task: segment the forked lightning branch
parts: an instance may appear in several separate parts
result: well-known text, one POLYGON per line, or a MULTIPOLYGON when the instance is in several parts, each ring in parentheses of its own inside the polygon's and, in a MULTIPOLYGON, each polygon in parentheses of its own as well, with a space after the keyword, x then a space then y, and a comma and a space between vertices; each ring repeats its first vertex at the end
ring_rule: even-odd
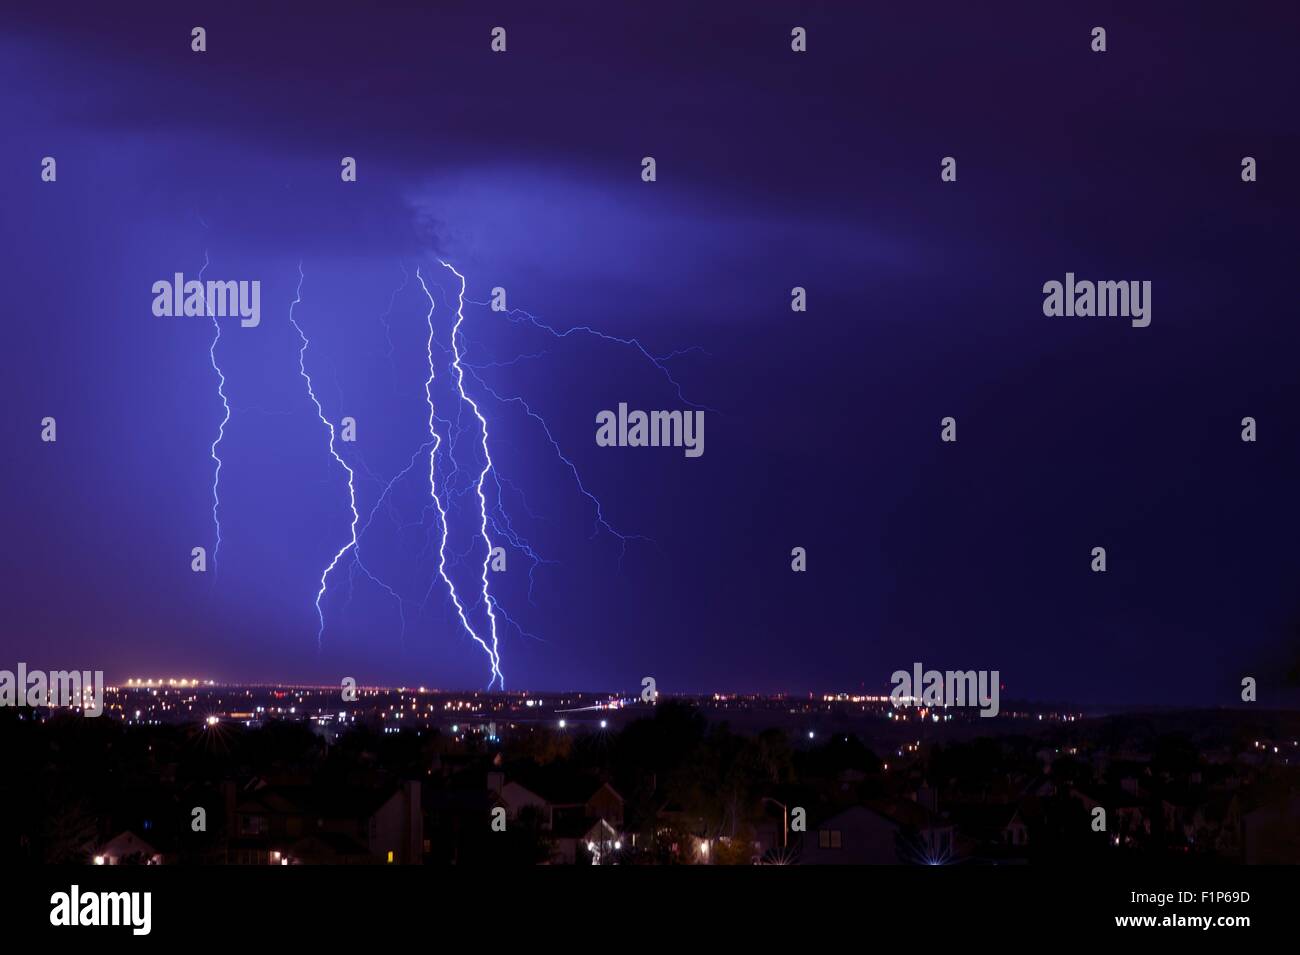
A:
MULTIPOLYGON (((326 627, 325 600, 338 567, 347 563, 397 600, 405 631, 405 597, 360 561, 360 543, 376 512, 397 483, 410 475, 420 455, 428 453, 428 512, 433 512, 437 547, 435 583, 441 583, 461 631, 487 656, 490 673, 488 688, 506 687, 501 662, 501 625, 524 632, 502 606, 492 588, 491 573, 503 569, 504 546, 520 550, 535 568, 546 561, 515 530, 499 493, 504 482, 491 455, 489 419, 481 402, 489 399, 502 407, 517 407, 541 429, 558 462, 593 508, 597 533, 604 531, 626 548, 629 541, 649 538, 618 531, 607 519, 600 499, 588 489, 571 457, 562 448, 545 419, 521 396, 504 394, 485 383, 476 366, 465 360, 465 277, 446 261, 438 262, 456 281, 455 312, 446 332, 449 344, 437 348, 449 357, 441 372, 450 378, 460 408, 455 415, 439 415, 432 389, 440 371, 435 355, 437 303, 423 270, 413 272, 427 303, 425 354, 429 371, 424 383, 429 438, 412 456, 411 463, 388 482, 363 523, 358 506, 356 472, 343 447, 355 438, 356 420, 343 416, 336 422, 328 416, 313 383, 311 337, 296 310, 302 303, 306 274, 301 263, 294 297, 288 307, 287 320, 298 338, 297 371, 310 404, 320 422, 326 448, 346 490, 349 529, 322 570, 313 603, 317 619, 317 646, 322 649, 326 627), (446 484, 459 474, 460 464, 452 453, 459 433, 449 433, 463 410, 475 421, 479 461, 473 474, 474 530, 469 541, 450 547, 452 502, 446 484), (450 565, 458 559, 473 559, 476 577, 470 587, 458 586, 450 565), (467 373, 484 397, 476 399, 466 385, 467 373), (488 493, 489 481, 497 493, 488 493)), ((231 416, 227 378, 220 363, 221 319, 238 319, 242 328, 257 329, 261 324, 261 280, 203 280, 209 265, 207 254, 198 278, 187 280, 182 272, 154 283, 152 313, 158 317, 210 318, 214 332, 208 352, 223 410, 211 446, 212 472, 213 570, 222 544, 221 447, 231 416)), ((703 408, 688 401, 665 363, 693 348, 657 358, 636 339, 610 335, 585 325, 561 330, 517 309, 506 315, 510 322, 525 322, 559 340, 579 334, 632 349, 657 370, 690 407, 681 411, 628 412, 626 404, 597 414, 597 445, 603 447, 682 447, 689 458, 703 454, 703 408)), ((207 571, 207 550, 196 546, 191 553, 191 570, 207 571)), ((502 312, 503 289, 495 289, 491 312, 502 312)), ((386 314, 385 334, 392 340, 386 314)))

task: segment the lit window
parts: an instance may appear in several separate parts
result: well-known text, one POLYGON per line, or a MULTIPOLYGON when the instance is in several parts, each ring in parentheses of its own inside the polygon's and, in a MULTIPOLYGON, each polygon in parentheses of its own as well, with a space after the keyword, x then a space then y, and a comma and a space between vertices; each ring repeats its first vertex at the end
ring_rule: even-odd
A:
POLYGON ((819 847, 825 849, 838 849, 842 847, 842 832, 839 830, 827 830, 823 829, 819 831, 819 847))

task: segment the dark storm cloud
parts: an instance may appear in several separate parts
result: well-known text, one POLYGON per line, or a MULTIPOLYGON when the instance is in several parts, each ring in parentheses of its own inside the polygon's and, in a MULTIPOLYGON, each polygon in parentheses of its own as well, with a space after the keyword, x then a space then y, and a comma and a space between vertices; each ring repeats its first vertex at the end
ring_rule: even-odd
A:
MULTIPOLYGON (((505 660, 514 686, 635 686, 649 672, 666 688, 878 689, 910 663, 1000 669, 1011 696, 1203 701, 1230 699, 1238 674, 1294 658, 1296 350, 1291 261, 1296 244, 1294 10, 1187 4, 849 9, 839 4, 477 5, 29 5, 3 27, 6 213, 0 224, 10 275, 6 440, 17 460, 3 475, 6 577, 16 596, 3 646, 10 658, 37 647, 88 667, 106 658, 241 678, 357 677, 461 685, 483 683, 481 662, 436 598, 416 614, 403 642, 392 601, 363 582, 331 602, 325 654, 315 654, 314 581, 346 529, 339 484, 300 386, 287 312, 304 261, 302 316, 329 415, 363 407, 367 461, 385 478, 404 465, 420 442, 426 301, 410 286, 392 301, 393 364, 379 318, 408 266, 451 255, 477 298, 503 283, 516 304, 563 328, 588 322, 665 352, 700 345, 672 365, 691 397, 720 409, 699 462, 596 453, 592 416, 624 399, 664 407, 675 392, 622 349, 580 337, 563 344, 476 311, 466 333, 483 362, 546 354, 483 373, 493 388, 534 401, 621 529, 655 538, 624 556, 606 534, 590 539, 592 512, 519 408, 488 402, 503 473, 528 492, 529 526, 548 557, 534 607, 515 589, 510 608, 545 644, 509 632, 505 660), (201 326, 148 319, 148 283, 200 265, 207 249, 218 273, 264 280, 264 337, 225 341, 233 404, 226 471, 230 549, 219 587, 195 589, 178 557, 211 532, 209 447, 218 409, 201 326), (1044 318, 1040 288, 1066 272, 1153 282, 1157 315, 1150 329, 1044 318), (57 455, 32 445, 32 423, 54 408, 62 423, 57 455), (1258 416, 1264 440, 1245 450, 1235 434, 1243 414, 1258 416), (59 156, 60 183, 45 189, 33 173, 42 155, 59 156), (1247 188, 1236 177, 1242 155, 1260 159, 1261 180, 1247 188), (790 24, 809 27, 811 54, 788 53, 790 24), (361 180, 343 188, 337 173, 341 156, 357 156, 361 180), (1087 573, 1089 548, 1110 548, 1108 576, 1087 573), (958 416, 960 444, 939 446, 938 420, 958 416), (1111 30, 1105 57, 1086 50, 1095 22, 1111 30), (492 57, 487 30, 507 26, 511 52, 492 57), (792 545, 809 547, 810 574, 788 571, 792 545), (189 27, 208 27, 209 53, 189 53, 189 27), (939 158, 958 157, 959 182, 939 184, 939 158), (794 284, 809 288, 809 313, 788 311, 794 284), (641 156, 659 159, 659 182, 638 181, 641 156)), ((384 524, 370 556, 418 604, 431 571, 423 541, 384 524)), ((415 485, 399 499, 407 521, 423 506, 415 485)), ((435 281, 440 319, 454 305, 435 281)))

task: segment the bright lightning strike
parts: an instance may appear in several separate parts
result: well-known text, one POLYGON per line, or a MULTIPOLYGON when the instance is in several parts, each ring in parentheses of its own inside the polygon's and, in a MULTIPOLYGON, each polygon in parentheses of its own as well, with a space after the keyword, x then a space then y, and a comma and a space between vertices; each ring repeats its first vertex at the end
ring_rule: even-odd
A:
MULTIPOLYGON (((486 548, 482 570, 482 596, 487 616, 490 624, 494 665, 499 663, 499 656, 495 602, 489 592, 488 575, 492 549, 491 540, 487 532, 488 520, 486 499, 483 492, 483 485, 487 475, 493 468, 488 445, 488 430, 487 423, 476 402, 464 391, 464 372, 461 366, 461 357, 458 341, 461 326, 463 322, 465 279, 454 267, 444 261, 440 263, 460 280, 460 289, 458 294, 457 317, 451 335, 453 366, 457 374, 457 387, 463 401, 469 404, 480 424, 484 465, 479 477, 476 490, 480 505, 481 521, 480 532, 486 548)), ((496 669, 497 678, 501 679, 500 671, 496 669)))
MULTIPOLYGON (((590 501, 594 510, 594 536, 603 530, 621 543, 620 562, 632 541, 653 542, 645 536, 620 532, 606 519, 602 502, 587 488, 575 463, 564 453, 545 419, 520 395, 501 395, 484 381, 478 372, 488 368, 509 366, 527 358, 538 358, 545 354, 522 355, 510 361, 475 365, 463 361, 461 326, 464 320, 466 278, 447 262, 442 264, 460 280, 456 318, 451 337, 451 354, 461 406, 469 405, 481 428, 484 466, 474 487, 479 500, 481 537, 487 549, 482 576, 482 595, 474 610, 481 604, 486 610, 491 626, 492 647, 488 655, 499 661, 497 637, 497 616, 524 635, 537 640, 515 622, 490 592, 487 575, 491 559, 491 539, 488 534, 489 522, 496 535, 529 557, 529 598, 531 603, 534 571, 540 563, 546 563, 514 529, 502 499, 503 479, 497 470, 489 452, 487 422, 478 405, 464 389, 464 376, 467 369, 479 388, 501 404, 516 404, 538 424, 558 459, 570 473, 580 493, 590 501), (501 521, 490 515, 483 484, 490 472, 496 484, 496 509, 501 521)), ((666 364, 678 356, 702 349, 692 347, 661 356, 654 355, 637 339, 611 335, 586 325, 561 330, 522 310, 514 309, 506 315, 511 322, 531 324, 559 341, 580 334, 633 349, 659 371, 684 402, 694 408, 713 410, 686 399, 682 386, 666 364)), ((439 504, 444 529, 441 554, 445 563, 446 530, 445 517, 439 504)), ((447 421, 453 452, 455 440, 451 422, 447 421)), ((475 638, 487 650, 487 644, 475 634, 475 638)), ((490 303, 469 301, 473 304, 486 306, 490 303)), ((424 288, 432 306, 434 300, 424 288)), ((432 348, 430 343, 429 358, 432 363, 432 348)), ((471 629, 462 614, 466 629, 471 629)))
POLYGON ((344 554, 356 545, 359 514, 356 506, 355 475, 353 470, 337 452, 335 445, 336 429, 324 414, 322 406, 314 391, 312 380, 305 367, 305 353, 310 343, 293 315, 294 307, 301 302, 301 291, 304 275, 300 261, 299 266, 299 282, 295 292, 295 298, 290 306, 289 319, 300 338, 299 363, 300 373, 305 381, 308 395, 317 410, 318 416, 329 432, 329 452, 347 474, 350 508, 352 516, 349 541, 338 551, 322 573, 320 589, 316 596, 315 605, 320 623, 318 634, 318 649, 321 644, 325 624, 321 601, 327 589, 328 577, 344 554))
MULTIPOLYGON (((516 404, 539 425, 560 462, 570 471, 580 493, 591 502, 596 516, 593 536, 603 530, 621 542, 624 551, 632 540, 651 542, 647 537, 620 533, 607 521, 601 501, 587 489, 574 462, 564 454, 544 418, 519 395, 503 395, 485 383, 479 371, 545 355, 522 355, 512 361, 475 364, 464 361, 464 335, 466 278, 446 261, 439 262, 460 281, 449 349, 436 340, 433 318, 436 304, 420 267, 414 274, 428 301, 426 356, 429 372, 425 383, 429 438, 415 453, 407 465, 385 483, 359 458, 359 465, 382 489, 363 522, 358 511, 354 469, 337 453, 335 426, 325 415, 304 360, 310 343, 293 313, 300 302, 304 273, 299 262, 299 281, 288 316, 300 339, 299 370, 310 398, 329 434, 329 452, 347 475, 351 514, 350 536, 322 572, 315 602, 319 621, 318 648, 322 640, 325 623, 322 603, 331 573, 350 550, 352 575, 359 571, 397 600, 404 634, 406 625, 403 597, 371 572, 361 558, 359 543, 396 484, 410 472, 425 452, 429 454, 429 508, 437 511, 437 521, 429 532, 439 531, 438 570, 464 630, 486 652, 492 669, 488 687, 505 685, 500 663, 499 620, 531 638, 511 617, 492 594, 489 579, 493 550, 491 532, 530 558, 529 597, 531 602, 534 569, 545 561, 514 528, 502 498, 504 485, 524 496, 498 473, 490 452, 488 420, 465 386, 466 371, 482 391, 501 404, 516 404), (453 564, 470 557, 479 546, 484 547, 480 593, 467 609, 448 571, 449 510, 457 508, 456 499, 472 489, 478 500, 478 544, 470 544, 463 553, 453 553, 453 564), (483 463, 475 482, 457 489, 457 444, 463 428, 460 422, 466 406, 478 422, 483 463), (437 416, 433 396, 435 343, 450 363, 459 400, 456 413, 447 418, 437 416), (490 508, 485 486, 490 474, 496 486, 495 504, 490 508), (470 619, 483 607, 488 627, 478 630, 470 619), (440 449, 447 465, 442 482, 437 478, 440 449)), ((695 347, 656 357, 636 339, 609 335, 586 325, 560 330, 517 308, 506 315, 510 321, 530 324, 561 341, 579 333, 634 349, 661 373, 683 401, 694 408, 708 408, 689 401, 666 363, 695 347)), ((215 522, 220 460, 216 451, 231 413, 224 392, 225 379, 215 361, 215 348, 221 332, 218 326, 210 352, 226 414, 211 451, 218 470, 214 480, 214 518, 215 522)), ((404 283, 392 295, 381 319, 392 358, 390 317, 395 299, 410 279, 404 267, 404 283)))
MULTIPOLYGON (((495 620, 491 600, 487 593, 487 563, 485 559, 483 585, 491 627, 491 646, 478 634, 468 620, 465 609, 446 570, 446 552, 448 532, 447 513, 439 497, 436 484, 436 456, 442 440, 435 427, 435 410, 432 395, 432 386, 435 376, 433 357, 434 331, 432 316, 435 309, 435 301, 429 291, 419 267, 415 274, 431 306, 426 317, 429 331, 426 347, 429 370, 425 385, 426 400, 429 408, 428 428, 433 445, 429 453, 429 478, 430 496, 438 513, 442 531, 439 553, 439 573, 447 588, 463 627, 489 656, 492 674, 488 687, 498 682, 504 689, 504 678, 501 672, 495 620)), ((458 320, 452 334, 454 365, 460 373, 458 352, 455 343, 461 317, 458 310, 458 320)), ((484 429, 483 448, 487 454, 486 423, 471 400, 472 406, 484 429)), ((480 478, 479 498, 487 508, 481 490, 482 477, 486 474, 486 468, 480 478)), ((462 397, 468 399, 463 390, 463 372, 458 383, 462 397)), ((483 535, 486 541, 486 518, 484 518, 483 535)))
MULTIPOLYGON (((209 351, 211 365, 218 378, 218 394, 224 407, 224 416, 220 422, 216 436, 210 447, 210 456, 214 463, 214 475, 212 489, 212 514, 216 533, 212 559, 214 579, 218 568, 217 561, 222 540, 219 513, 219 483, 222 461, 216 450, 224 437, 224 429, 231 416, 231 409, 224 389, 226 382, 224 374, 217 363, 215 350, 221 337, 221 330, 215 313, 212 317, 214 334, 209 351)), ((202 282, 204 273, 210 264, 208 254, 205 249, 205 262, 199 274, 199 281, 202 282)))

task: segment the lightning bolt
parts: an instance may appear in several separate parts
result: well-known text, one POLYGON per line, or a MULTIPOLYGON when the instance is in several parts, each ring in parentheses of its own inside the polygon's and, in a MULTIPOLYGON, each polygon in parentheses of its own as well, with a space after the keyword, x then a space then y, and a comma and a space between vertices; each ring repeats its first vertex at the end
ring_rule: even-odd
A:
MULTIPOLYGON (((536 566, 547 562, 515 528, 504 502, 506 488, 518 496, 531 517, 523 491, 499 475, 491 454, 488 421, 475 398, 466 389, 466 373, 484 393, 499 403, 516 405, 538 424, 559 461, 568 469, 580 493, 591 502, 595 517, 593 538, 603 530, 621 542, 623 555, 630 541, 654 542, 645 536, 620 532, 606 518, 602 503, 586 486, 576 465, 563 451, 544 418, 521 396, 501 394, 485 382, 478 372, 545 356, 547 352, 519 356, 510 361, 472 364, 465 361, 465 305, 466 278, 447 261, 438 260, 459 282, 455 319, 450 330, 450 348, 437 341, 433 319, 436 303, 421 268, 415 267, 416 280, 428 300, 426 355, 429 371, 424 388, 428 411, 428 439, 414 452, 408 464, 385 483, 359 456, 358 465, 381 490, 363 521, 357 506, 356 472, 337 452, 335 427, 325 414, 304 360, 310 343, 293 313, 300 302, 304 273, 299 262, 299 281, 288 316, 300 339, 299 368, 309 397, 328 433, 330 454, 347 475, 351 513, 350 536, 323 571, 315 601, 319 621, 318 648, 321 644, 325 623, 322 605, 330 575, 350 550, 349 580, 359 571, 397 600, 404 637, 406 628, 405 600, 396 590, 376 577, 361 558, 361 541, 384 504, 396 524, 397 516, 389 497, 397 483, 411 473, 424 454, 428 454, 429 499, 417 524, 424 525, 432 508, 438 516, 429 528, 426 550, 432 547, 437 533, 438 572, 425 597, 426 604, 438 578, 444 584, 463 629, 488 657, 492 674, 487 687, 504 686, 498 629, 502 622, 527 637, 539 640, 515 622, 492 594, 489 579, 494 535, 527 556, 530 561, 528 596, 531 604, 536 566), (477 533, 463 552, 452 552, 454 565, 484 547, 477 594, 468 609, 448 571, 449 512, 471 490, 477 499, 477 533), (476 421, 483 460, 476 479, 462 480, 456 452, 461 435, 467 407, 476 421), (433 394, 436 372, 434 344, 450 364, 459 401, 456 413, 449 418, 437 416, 433 394), (471 622, 482 609, 488 626, 480 629, 471 622), (487 481, 490 474, 496 489, 490 507, 487 481), (442 455, 444 475, 439 481, 439 451, 442 455)), ((516 308, 506 315, 510 322, 527 323, 560 341, 580 333, 635 350, 661 373, 684 403, 695 409, 712 410, 689 400, 666 363, 678 356, 703 349, 692 347, 656 357, 638 339, 609 335, 585 324, 562 330, 516 308)), ((384 327, 390 363, 394 352, 389 320, 396 297, 408 285, 410 274, 403 265, 404 283, 394 292, 380 320, 384 327)), ((220 461, 215 452, 229 414, 229 406, 213 451, 219 475, 220 461)), ((221 379, 219 391, 225 403, 224 380, 213 356, 213 365, 221 379)))
MULTIPOLYGON (((606 519, 601 501, 587 489, 575 464, 563 451, 544 418, 532 408, 522 396, 501 394, 486 383, 477 372, 485 369, 510 366, 523 360, 543 357, 548 352, 521 355, 509 361, 467 365, 473 378, 486 393, 500 403, 517 405, 529 417, 538 423, 559 461, 569 470, 580 493, 590 501, 594 510, 594 536, 603 530, 620 542, 620 562, 626 554, 628 542, 635 541, 654 543, 651 539, 642 535, 621 533, 606 519)), ((580 325, 561 330, 523 309, 513 308, 504 314, 511 323, 528 324, 561 341, 575 335, 583 335, 630 348, 638 353, 657 369, 685 404, 693 408, 714 412, 709 406, 699 404, 686 397, 683 387, 666 364, 673 359, 694 352, 709 354, 698 346, 692 346, 661 356, 654 355, 637 338, 612 335, 588 325, 580 325)), ((490 307, 490 303, 469 300, 472 305, 490 307)), ((532 557, 536 559, 530 548, 520 547, 532 557)), ((530 569, 530 596, 532 578, 530 569)), ((508 517, 502 512, 508 524, 508 517)))
MULTIPOLYGON (((480 535, 487 547, 482 576, 482 595, 474 607, 485 606, 491 625, 493 650, 497 650, 497 615, 526 638, 539 639, 522 628, 490 593, 487 576, 491 552, 491 540, 487 531, 489 522, 497 535, 530 559, 528 596, 531 604, 536 567, 543 563, 552 563, 539 556, 528 541, 516 532, 503 500, 504 487, 508 485, 523 499, 523 493, 500 476, 490 455, 487 423, 478 405, 464 389, 465 370, 484 392, 500 403, 517 405, 539 425, 557 458, 570 473, 580 493, 590 501, 594 511, 593 538, 603 530, 621 543, 620 564, 631 541, 654 542, 644 535, 623 533, 613 526, 605 516, 603 503, 586 486, 576 465, 563 451, 546 421, 521 395, 503 395, 488 385, 477 372, 484 369, 510 366, 524 360, 542 358, 548 352, 520 355, 511 360, 474 365, 464 362, 462 348, 466 279, 446 261, 440 263, 461 281, 457 299, 457 315, 451 338, 452 363, 462 404, 471 408, 480 425, 484 465, 474 488, 479 500, 480 518, 480 535), (496 485, 496 509, 502 521, 489 517, 484 484, 490 472, 496 485)), ((560 341, 581 334, 633 349, 656 368, 672 387, 682 401, 695 409, 714 410, 689 400, 666 362, 682 355, 703 350, 697 346, 677 350, 663 356, 655 356, 638 339, 611 335, 585 324, 561 330, 520 309, 514 309, 506 315, 514 323, 527 323, 560 341)), ((485 306, 489 303, 470 300, 470 304, 485 306)), ((445 555, 445 518, 444 514, 444 539, 441 553, 445 555)))
POLYGON ((560 445, 553 435, 544 418, 533 409, 523 397, 515 395, 502 395, 485 383, 479 375, 471 367, 471 374, 485 392, 502 404, 516 404, 522 408, 526 415, 536 421, 540 426, 557 457, 571 473, 580 493, 593 504, 595 525, 593 537, 602 529, 620 541, 621 547, 620 560, 626 553, 627 544, 632 540, 653 543, 650 538, 635 534, 625 534, 619 531, 605 518, 603 505, 597 497, 587 489, 576 466, 570 458, 565 455, 560 445))
MULTIPOLYGON (((486 516, 483 521, 482 534, 489 547, 489 557, 485 558, 483 576, 484 599, 488 601, 488 613, 491 624, 491 647, 476 631, 468 620, 464 606, 446 570, 446 552, 448 532, 447 513, 438 494, 436 479, 436 459, 442 440, 435 427, 435 410, 432 394, 432 386, 435 376, 433 353, 434 336, 433 315, 436 305, 421 272, 417 266, 416 277, 430 304, 426 319, 429 331, 426 347, 429 371, 425 384, 426 400, 429 408, 428 427, 433 445, 429 453, 429 482, 431 499, 437 511, 442 532, 439 550, 439 574, 446 585, 462 625, 471 638, 482 647, 489 657, 492 675, 487 688, 498 682, 504 689, 504 678, 501 672, 494 611, 487 590, 487 570, 491 546, 486 534, 486 516)), ((463 398, 469 400, 463 389, 463 373, 460 369, 458 348, 456 338, 464 311, 458 308, 458 319, 452 333, 453 365, 458 370, 458 388, 463 398)), ((470 402, 483 427, 483 450, 487 454, 486 423, 471 400, 470 402)), ((480 498, 485 511, 486 503, 481 492, 482 480, 490 466, 490 457, 480 477, 480 498)), ((462 276, 462 303, 464 285, 462 276)))
MULTIPOLYGON (((562 331, 521 309, 513 308, 506 312, 506 318, 513 323, 527 323, 559 340, 563 340, 573 335, 581 334, 632 348, 638 352, 658 370, 675 390, 679 399, 692 408, 713 412, 717 410, 708 406, 695 403, 686 397, 683 387, 673 375, 666 362, 686 354, 697 352, 708 354, 702 347, 694 346, 676 350, 664 356, 655 356, 636 338, 627 338, 608 334, 588 325, 573 326, 562 331)), ((509 362, 477 366, 481 368, 512 364, 524 358, 537 358, 546 353, 521 356, 509 362)), ((471 300, 470 305, 491 306, 489 302, 479 302, 471 300)))
POLYGON ((312 380, 305 367, 305 354, 309 345, 309 341, 293 314, 294 307, 301 302, 301 289, 304 277, 301 261, 298 266, 299 282, 289 312, 289 320, 298 334, 301 342, 299 353, 299 370, 306 384, 308 395, 316 409, 319 417, 328 430, 329 439, 328 446, 330 454, 346 473, 349 492, 349 504, 352 516, 350 527, 350 539, 336 553, 322 574, 320 588, 316 596, 315 605, 320 623, 318 634, 318 650, 321 645, 325 623, 321 601, 326 592, 329 575, 347 551, 354 548, 357 542, 357 526, 360 516, 356 506, 355 475, 353 470, 337 452, 335 445, 336 431, 334 426, 324 414, 322 406, 314 390, 312 380))
MULTIPOLYGON (((218 566, 218 557, 222 539, 219 515, 219 482, 222 465, 222 460, 218 454, 217 449, 224 437, 224 430, 231 417, 231 409, 224 389, 226 382, 224 374, 217 363, 215 350, 221 337, 221 329, 215 314, 211 316, 214 329, 214 334, 209 351, 211 365, 218 378, 218 394, 224 407, 224 416, 219 425, 216 436, 210 447, 210 456, 214 463, 214 475, 212 489, 212 513, 216 534, 212 560, 215 583, 218 566)), ((199 281, 202 282, 204 274, 210 263, 207 250, 205 250, 205 262, 199 274, 199 281)))
MULTIPOLYGON (((458 340, 464 319, 464 307, 465 277, 446 261, 439 262, 460 280, 457 303, 457 317, 451 333, 453 360, 452 364, 457 374, 457 387, 463 402, 468 403, 479 423, 482 437, 481 444, 484 457, 484 465, 479 475, 476 491, 479 500, 481 520, 480 531, 485 547, 485 552, 482 570, 482 598, 490 625, 494 661, 499 664, 496 605, 489 591, 488 575, 492 549, 492 543, 487 531, 488 524, 487 503, 483 488, 488 472, 494 470, 488 444, 488 425, 477 404, 464 390, 464 374, 458 340)), ((497 678, 501 678, 497 668, 497 678)))

